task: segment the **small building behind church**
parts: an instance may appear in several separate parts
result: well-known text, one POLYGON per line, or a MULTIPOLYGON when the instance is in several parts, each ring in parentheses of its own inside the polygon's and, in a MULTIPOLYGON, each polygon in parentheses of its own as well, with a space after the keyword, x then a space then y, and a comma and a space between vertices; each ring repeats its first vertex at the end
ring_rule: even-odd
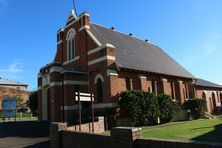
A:
POLYGON ((14 81, 6 79, 0 77, 0 111, 2 108, 2 99, 5 98, 17 98, 19 102, 20 105, 19 108, 22 107, 26 106, 27 101, 29 98, 29 94, 30 94, 28 90, 28 85, 26 84, 21 83, 14 81))

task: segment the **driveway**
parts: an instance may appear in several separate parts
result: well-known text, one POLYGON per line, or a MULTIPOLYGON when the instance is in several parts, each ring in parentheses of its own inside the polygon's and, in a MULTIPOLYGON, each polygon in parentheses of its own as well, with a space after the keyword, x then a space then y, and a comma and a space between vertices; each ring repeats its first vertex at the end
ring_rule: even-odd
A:
POLYGON ((0 123, 0 148, 4 148, 8 147, 13 148, 48 148, 49 146, 49 123, 47 122, 29 121, 25 121, 27 122, 15 122, 17 123, 12 122, 4 123, 0 123))

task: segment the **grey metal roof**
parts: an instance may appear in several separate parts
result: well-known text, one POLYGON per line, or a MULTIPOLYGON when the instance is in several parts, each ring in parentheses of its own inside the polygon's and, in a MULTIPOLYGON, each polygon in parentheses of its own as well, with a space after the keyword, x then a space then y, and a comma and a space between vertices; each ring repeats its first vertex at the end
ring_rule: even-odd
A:
POLYGON ((161 49, 157 46, 142 40, 136 38, 116 31, 111 29, 109 29, 99 25, 91 23, 91 31, 92 33, 102 45, 104 45, 108 43, 111 44, 116 47, 115 52, 116 62, 118 65, 120 67, 138 70, 156 73, 176 76, 188 78, 195 78, 193 75, 184 68, 168 55, 161 49))
POLYGON ((197 79, 196 84, 194 85, 202 86, 211 87, 218 88, 222 88, 222 85, 217 84, 203 79, 197 79))
POLYGON ((4 79, 0 77, 0 85, 15 85, 26 86, 28 85, 24 84, 14 81, 6 79, 4 79))

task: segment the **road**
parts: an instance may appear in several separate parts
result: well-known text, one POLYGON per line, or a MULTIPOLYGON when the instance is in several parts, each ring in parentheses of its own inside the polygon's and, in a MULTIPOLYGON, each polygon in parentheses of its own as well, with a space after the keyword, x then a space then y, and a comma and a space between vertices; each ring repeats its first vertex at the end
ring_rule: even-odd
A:
POLYGON ((14 148, 48 148, 49 146, 49 136, 48 138, 49 132, 49 126, 48 122, 28 121, 24 122, 19 122, 13 123, 15 122, 0 123, 0 148, 9 148, 7 147, 14 148))

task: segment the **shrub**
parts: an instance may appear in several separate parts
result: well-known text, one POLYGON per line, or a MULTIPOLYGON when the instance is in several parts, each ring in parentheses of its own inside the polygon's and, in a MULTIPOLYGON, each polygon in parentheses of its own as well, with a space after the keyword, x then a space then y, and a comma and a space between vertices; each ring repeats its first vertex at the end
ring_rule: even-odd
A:
POLYGON ((160 122, 162 123, 166 123, 171 121, 172 120, 175 113, 180 111, 180 106, 175 102, 174 102, 170 96, 164 94, 160 94, 158 97, 159 106, 160 110, 160 122))
POLYGON ((190 99, 186 101, 185 101, 183 105, 188 114, 190 113, 193 118, 195 119, 199 119, 199 118, 204 116, 206 104, 206 101, 204 99, 200 99, 194 98, 196 99, 190 99))
POLYGON ((127 112, 127 116, 130 117, 134 126, 142 126, 153 125, 157 124, 157 120, 159 115, 160 115, 159 108, 158 100, 156 96, 152 93, 145 92, 140 90, 134 90, 130 91, 125 91, 120 94, 120 99, 119 103, 120 107, 121 110, 125 110, 127 112))

